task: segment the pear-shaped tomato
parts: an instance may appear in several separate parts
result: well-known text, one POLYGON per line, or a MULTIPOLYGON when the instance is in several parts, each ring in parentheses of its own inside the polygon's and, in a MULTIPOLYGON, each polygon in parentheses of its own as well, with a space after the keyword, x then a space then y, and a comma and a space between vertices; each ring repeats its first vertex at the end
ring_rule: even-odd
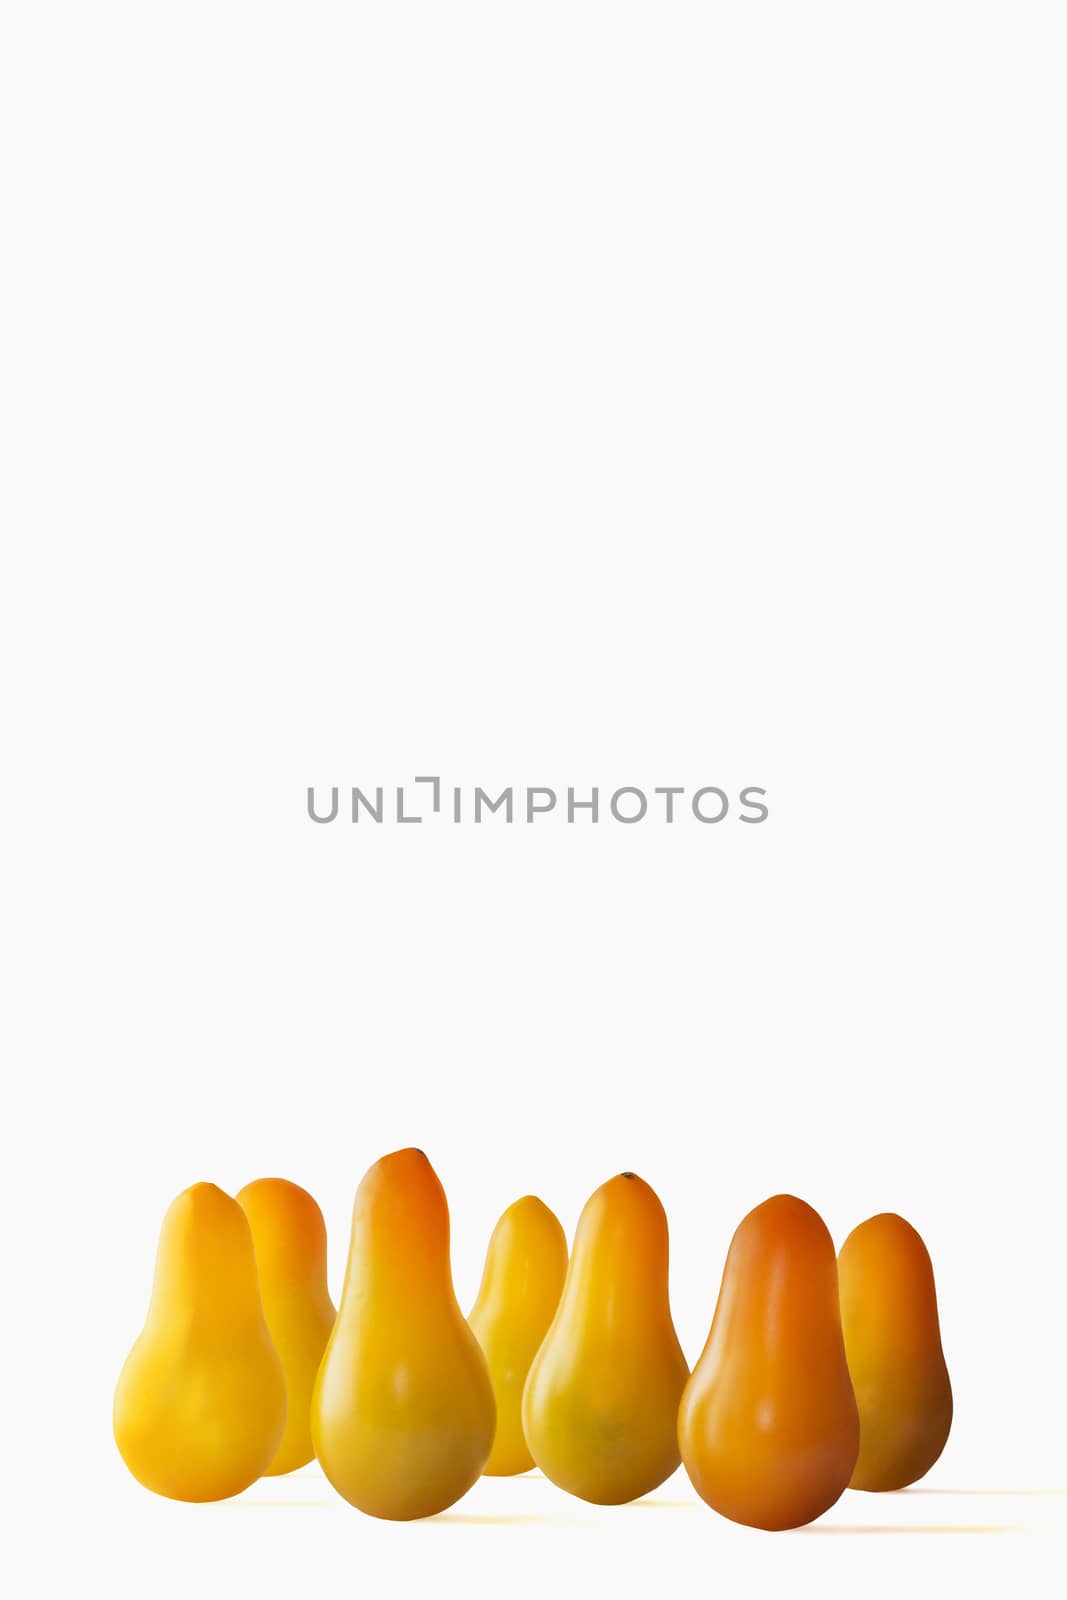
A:
POLYGON ((318 1376, 312 1402, 312 1433, 316 1454, 333 1487, 354 1506, 377 1517, 401 1520, 430 1516, 448 1507, 469 1489, 483 1471, 494 1437, 495 1405, 486 1360, 456 1301, 451 1274, 449 1213, 444 1191, 423 1151, 408 1148, 380 1159, 362 1179, 355 1201, 349 1259, 338 1314, 318 1376))
POLYGON ((190 1501, 218 1500, 240 1493, 269 1469, 282 1437, 287 1416, 284 1374, 264 1320, 252 1236, 244 1213, 235 1200, 211 1183, 198 1183, 178 1196, 166 1213, 160 1235, 152 1294, 146 1324, 122 1368, 114 1399, 114 1432, 121 1456, 139 1482, 163 1496, 190 1501))
POLYGON ((839 1256, 840 1299, 846 1352, 860 1414, 860 1451, 851 1482, 852 1488, 882 1491, 900 1489, 922 1477, 940 1456, 948 1437, 953 1413, 952 1392, 942 1347, 933 1270, 925 1244, 914 1228, 900 1216, 885 1212, 862 1223, 847 1237, 839 1256))
POLYGON ((557 1309, 567 1269, 567 1246, 563 1229, 552 1211, 537 1197, 526 1196, 512 1204, 499 1219, 490 1240, 480 1290, 468 1320, 485 1353, 489 1367, 497 1408, 496 1437, 485 1472, 487 1476, 519 1474, 535 1465, 523 1432, 521 1416, 523 1391, 528 1372, 557 1309))
POLYGON ((309 1462, 314 1455, 310 1429, 310 1401, 316 1377, 335 1316, 326 1281, 326 1231, 321 1211, 312 1196, 299 1186, 281 1178, 265 1178, 246 1185, 236 1197, 249 1220, 255 1246, 260 1287, 268 1329, 283 1366, 287 1396, 287 1427, 267 1475, 285 1474, 309 1462))
POLYGON ((678 1467, 677 1410, 688 1369, 673 1326, 668 1295, 668 1227, 663 1207, 652 1188, 633 1173, 623 1173, 601 1186, 587 1203, 580 1217, 560 1306, 527 1378, 523 1404, 523 1429, 534 1459, 546 1476, 574 1495, 596 1503, 617 1504, 637 1498, 659 1485, 678 1467))
POLYGON ((763 1203, 743 1219, 732 1239, 709 1338, 685 1391, 678 1420, 682 1459, 698 1493, 718 1512, 739 1523, 770 1530, 793 1528, 815 1519, 838 1499, 853 1472, 859 1445, 859 1422, 846 1361, 839 1313, 836 1262, 832 1240, 822 1220, 808 1204, 782 1194, 763 1203))

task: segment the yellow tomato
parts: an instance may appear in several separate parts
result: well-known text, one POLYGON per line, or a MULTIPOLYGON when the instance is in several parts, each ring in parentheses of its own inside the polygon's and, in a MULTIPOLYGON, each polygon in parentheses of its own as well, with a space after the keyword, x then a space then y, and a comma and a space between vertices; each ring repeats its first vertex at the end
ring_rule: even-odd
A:
POLYGON ((668 1295, 668 1227, 662 1204, 650 1186, 632 1173, 623 1173, 601 1186, 588 1201, 579 1220, 561 1301, 547 1336, 530 1369, 523 1400, 523 1427, 533 1458, 547 1477, 569 1492, 594 1503, 617 1504, 637 1498, 659 1485, 678 1466, 677 1411, 688 1370, 673 1326, 668 1295))
POLYGON ((381 1158, 362 1179, 355 1201, 349 1259, 339 1310, 317 1379, 312 1402, 312 1433, 316 1453, 329 1480, 345 1499, 370 1515, 401 1520, 430 1516, 455 1502, 480 1476, 492 1447, 495 1423, 493 1392, 484 1356, 456 1302, 451 1275, 448 1207, 443 1189, 424 1153, 410 1148, 381 1158))
POLYGON ((116 1387, 113 1418, 116 1443, 129 1470, 142 1484, 160 1494, 187 1501, 219 1500, 241 1492, 269 1469, 283 1435, 287 1400, 281 1364, 268 1334, 261 1303, 252 1237, 246 1217, 237 1202, 212 1184, 200 1183, 180 1194, 166 1213, 160 1236, 152 1295, 145 1327, 126 1360, 116 1387))
POLYGON ((236 1197, 248 1219, 254 1241, 261 1295, 268 1330, 283 1365, 287 1396, 287 1425, 278 1451, 268 1470, 268 1475, 286 1474, 309 1462, 314 1456, 310 1427, 310 1403, 316 1376, 335 1317, 326 1279, 326 1231, 321 1211, 312 1196, 299 1186, 283 1179, 267 1178, 246 1185, 236 1197))
POLYGON ((528 1470, 535 1465, 522 1429, 522 1394, 529 1369, 557 1309, 567 1269, 567 1246, 563 1229, 552 1211, 537 1197, 526 1196, 512 1204, 499 1219, 490 1240, 480 1290, 468 1320, 486 1356, 497 1406, 497 1429, 492 1451, 484 1470, 486 1475, 514 1475, 528 1470))

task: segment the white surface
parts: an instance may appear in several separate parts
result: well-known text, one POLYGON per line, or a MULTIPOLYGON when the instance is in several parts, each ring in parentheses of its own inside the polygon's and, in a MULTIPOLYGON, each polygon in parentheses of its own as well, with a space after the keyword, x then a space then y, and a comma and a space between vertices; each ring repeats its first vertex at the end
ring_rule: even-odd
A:
POLYGON ((332 1493, 318 1469, 308 1469, 294 1482, 263 1482, 236 1501, 189 1509, 130 1491, 120 1517, 90 1534, 89 1550, 124 1592, 136 1593, 138 1577, 159 1573, 160 1594, 231 1593, 246 1580, 278 1596, 327 1584, 346 1591, 387 1585, 402 1595, 424 1592, 526 1595, 596 1592, 606 1584, 623 1594, 703 1590, 766 1594, 898 1596, 907 1586, 926 1596, 965 1584, 972 1593, 1060 1596, 1067 1504, 1065 1496, 908 1491, 890 1496, 849 1494, 821 1521, 803 1530, 773 1536, 738 1527, 708 1511, 681 1473, 647 1499, 622 1508, 594 1508, 565 1495, 539 1476, 482 1481, 460 1505, 437 1519, 418 1524, 390 1524, 359 1516, 332 1493), (111 1543, 120 1526, 126 1537, 111 1543))
POLYGON ((1062 594, 1056 563, 1063 516, 1065 16, 1058 5, 226 5, 180 6, 13 4, 4 13, 5 397, 12 558, 2 593, 11 770, 4 792, 10 1093, 5 1171, 8 1271, 29 1314, 9 1315, 5 1438, 34 1584, 50 1593, 97 1576, 111 1595, 357 1590, 538 1593, 574 1576, 627 1596, 669 1581, 754 1593, 1057 1592, 1064 1500, 985 1491, 1064 1488, 1062 594), (751 1536, 694 1507, 591 1512, 537 1481, 481 1484, 444 1524, 385 1528, 330 1504, 270 1509, 274 1497, 329 1501, 314 1478, 211 1509, 157 1503, 128 1478, 110 1442, 111 1386, 144 1314, 159 1217, 185 1184, 287 1174, 321 1198, 339 1288, 353 1188, 371 1159, 405 1142, 426 1147, 452 1199, 457 1287, 469 1306, 492 1221, 521 1192, 539 1192, 572 1231, 582 1200, 605 1176, 632 1166, 660 1190, 672 1223, 675 1320, 690 1360, 700 1352, 732 1227, 762 1197, 789 1188, 820 1207, 837 1239, 874 1210, 900 1209, 927 1238, 937 1270, 958 1421, 932 1485, 982 1494, 846 1498, 827 1523, 1025 1526, 1020 1535, 751 1536), (306 785, 388 784, 433 772, 462 785, 764 784, 773 812, 765 827, 314 827, 303 811, 306 785))

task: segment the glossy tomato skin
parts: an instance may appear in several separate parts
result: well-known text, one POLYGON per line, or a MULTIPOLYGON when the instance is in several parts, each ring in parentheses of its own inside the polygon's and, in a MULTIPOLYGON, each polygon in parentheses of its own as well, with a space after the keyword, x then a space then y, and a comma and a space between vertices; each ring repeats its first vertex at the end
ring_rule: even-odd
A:
POLYGON ((598 1504, 622 1504, 652 1491, 676 1469, 679 1460, 676 1427, 678 1403, 689 1372, 671 1318, 668 1288, 668 1228, 663 1208, 653 1189, 633 1173, 623 1173, 601 1186, 588 1202, 579 1221, 563 1293, 556 1315, 530 1370, 523 1398, 523 1429, 536 1463, 553 1482, 576 1496, 598 1504))
POLYGON ((804 1201, 782 1194, 763 1203, 742 1220, 731 1243, 710 1335, 685 1391, 678 1420, 681 1455, 694 1486, 708 1504, 733 1521, 768 1530, 784 1530, 811 1522, 834 1504, 849 1482, 859 1450, 859 1418, 847 1366, 839 1312, 834 1246, 821 1217, 804 1201))
POLYGON ((357 1508, 380 1519, 405 1520, 430 1516, 449 1507, 472 1486, 484 1469, 494 1438, 495 1406, 486 1360, 456 1301, 451 1277, 449 1213, 439 1179, 422 1151, 408 1148, 384 1157, 369 1170, 359 1186, 354 1207, 349 1259, 337 1318, 317 1377, 311 1408, 312 1438, 322 1469, 337 1491, 357 1508))
POLYGON ((522 1428, 522 1395, 528 1373, 558 1307, 567 1269, 568 1253, 564 1230, 551 1210, 538 1197, 526 1196, 513 1203, 499 1218, 490 1240, 480 1289, 468 1320, 487 1358, 497 1409, 496 1436, 484 1473, 489 1476, 512 1475, 532 1469, 534 1462, 522 1428))
POLYGON ((249 1221, 254 1243, 261 1294, 267 1326, 283 1367, 287 1398, 286 1429, 267 1475, 286 1474, 312 1461, 314 1453, 310 1427, 311 1398, 318 1369, 336 1316, 329 1294, 326 1275, 326 1230, 321 1211, 312 1196, 296 1184, 280 1178, 264 1178, 248 1184, 235 1196, 249 1221))
POLYGON ((952 1389, 942 1347, 933 1268, 923 1239, 905 1219, 891 1212, 869 1218, 848 1236, 839 1255, 840 1296, 846 1352, 860 1414, 860 1450, 850 1487, 874 1491, 896 1490, 919 1480, 939 1458, 948 1439, 953 1413, 952 1389))
POLYGON ((287 1408, 283 1371, 263 1317, 251 1230, 239 1204, 212 1183, 198 1183, 178 1196, 167 1212, 161 1229, 151 1301, 144 1329, 129 1354, 116 1387, 113 1415, 114 1437, 124 1461, 137 1480, 158 1494, 185 1501, 213 1501, 239 1494, 269 1469, 284 1432, 287 1408))

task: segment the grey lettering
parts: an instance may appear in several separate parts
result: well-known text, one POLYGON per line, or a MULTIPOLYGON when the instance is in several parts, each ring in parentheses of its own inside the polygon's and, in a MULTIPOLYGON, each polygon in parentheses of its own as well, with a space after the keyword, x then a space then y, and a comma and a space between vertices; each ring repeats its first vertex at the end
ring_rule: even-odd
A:
POLYGON ((398 823, 412 823, 421 824, 422 816, 409 816, 404 813, 404 790, 402 786, 398 786, 396 790, 396 819, 398 823))
POLYGON ((352 792, 352 822, 358 822, 360 805, 364 807, 377 823, 381 823, 383 814, 383 790, 380 786, 374 790, 376 798, 375 804, 371 804, 361 789, 353 787, 352 792))
POLYGON ((505 819, 507 823, 511 823, 513 819, 513 792, 510 787, 504 790, 496 800, 491 800, 486 792, 481 787, 476 787, 474 797, 474 821, 479 824, 482 820, 482 804, 489 812, 494 813, 503 805, 505 809, 505 819))
POLYGON ((646 814, 648 804, 646 795, 640 789, 630 786, 625 786, 615 791, 611 798, 610 807, 613 815, 617 821, 628 824, 637 822, 643 819, 646 814), (640 803, 640 808, 635 815, 629 816, 623 814, 618 807, 619 798, 625 795, 636 795, 640 803))
POLYGON ((591 791, 591 799, 584 801, 580 801, 575 798, 575 791, 573 787, 567 790, 568 800, 568 822, 572 824, 575 820, 575 811, 585 808, 591 812, 591 823, 598 824, 599 816, 598 812, 599 804, 599 790, 595 786, 591 791))
POLYGON ((711 786, 700 789, 693 795, 691 804, 694 816, 703 823, 716 823, 722 820, 727 814, 729 807, 728 797, 722 789, 711 786), (704 815, 699 803, 702 797, 708 795, 717 795, 721 803, 721 808, 716 816, 704 815))
POLYGON ((556 804, 556 792, 550 788, 536 787, 527 788, 526 797, 526 819, 528 823, 533 821, 535 815, 552 811, 556 804), (536 805, 534 799, 536 795, 545 796, 547 800, 546 804, 536 805))
POLYGON ((339 791, 337 787, 333 787, 331 791, 331 810, 328 816, 320 816, 316 814, 315 805, 315 794, 314 787, 308 787, 307 794, 307 805, 309 817, 316 823, 329 823, 337 818, 339 803, 339 791))
POLYGON ((655 787, 654 792, 666 796, 666 823, 674 823, 674 797, 684 793, 684 787, 655 787))
POLYGON ((440 812, 440 777, 427 777, 423 776, 414 778, 414 783, 427 783, 433 786, 433 797, 432 808, 434 813, 440 812))
POLYGON ((740 794, 741 804, 759 813, 755 816, 741 816, 740 821, 750 824, 757 824, 766 820, 769 814, 768 807, 759 801, 750 800, 748 796, 753 795, 765 796, 766 792, 764 788, 750 786, 742 790, 740 794))

